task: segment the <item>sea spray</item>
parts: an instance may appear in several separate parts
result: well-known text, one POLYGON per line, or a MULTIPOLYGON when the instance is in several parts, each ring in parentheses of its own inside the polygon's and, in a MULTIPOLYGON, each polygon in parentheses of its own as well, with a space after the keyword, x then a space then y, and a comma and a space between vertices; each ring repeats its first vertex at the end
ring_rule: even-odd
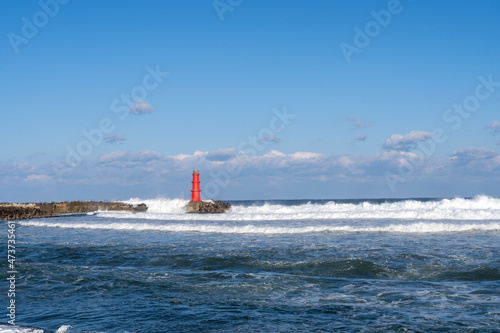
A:
POLYGON ((500 200, 486 196, 477 196, 471 199, 462 198, 421 201, 417 199, 382 202, 376 202, 368 200, 355 203, 350 203, 334 201, 323 201, 319 202, 311 201, 294 205, 286 205, 273 201, 261 202, 251 205, 243 205, 237 201, 233 202, 232 211, 216 216, 196 216, 184 214, 184 207, 189 201, 181 199, 152 199, 148 200, 132 199, 126 203, 135 204, 143 201, 149 207, 147 213, 138 215, 127 213, 99 213, 103 216, 113 218, 124 218, 139 217, 144 219, 167 220, 201 220, 224 221, 254 221, 277 220, 326 220, 359 219, 392 219, 415 220, 500 220, 500 200))

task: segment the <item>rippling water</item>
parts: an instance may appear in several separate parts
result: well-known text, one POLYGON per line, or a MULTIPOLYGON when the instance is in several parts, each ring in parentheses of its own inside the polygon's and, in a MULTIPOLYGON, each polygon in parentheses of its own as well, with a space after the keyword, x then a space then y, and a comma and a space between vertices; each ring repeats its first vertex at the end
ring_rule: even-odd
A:
MULTIPOLYGON (((236 202, 231 212, 220 215, 183 214, 184 200, 148 200, 149 212, 136 214, 103 212, 93 215, 77 215, 17 222, 18 256, 17 307, 16 329, 27 333, 34 326, 45 332, 53 332, 63 325, 72 325, 68 332, 208 332, 327 332, 500 332, 500 199, 478 197, 471 199, 435 200, 416 200, 236 202)), ((13 327, 0 324, 0 332, 12 331, 13 327)))

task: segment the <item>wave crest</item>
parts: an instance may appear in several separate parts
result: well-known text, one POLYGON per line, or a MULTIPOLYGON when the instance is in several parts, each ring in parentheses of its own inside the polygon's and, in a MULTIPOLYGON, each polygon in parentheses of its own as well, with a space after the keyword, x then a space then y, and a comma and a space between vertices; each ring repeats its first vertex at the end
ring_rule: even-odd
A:
MULTIPOLYGON (((146 219, 175 220, 223 220, 246 221, 279 220, 325 220, 348 219, 394 219, 417 220, 500 220, 500 199, 484 196, 477 196, 471 199, 460 198, 431 201, 407 200, 379 203, 367 201, 356 203, 346 203, 331 201, 324 203, 317 203, 311 202, 293 205, 286 205, 273 202, 269 202, 247 206, 235 203, 229 212, 217 215, 208 215, 184 214, 184 206, 190 201, 182 199, 152 199, 148 200, 132 199, 126 202, 133 204, 144 203, 148 206, 148 212, 140 216, 146 219)), ((121 213, 104 213, 110 217, 130 217, 129 215, 121 213)))
POLYGON ((75 229, 92 229, 134 231, 188 232, 199 233, 238 234, 298 234, 315 233, 364 232, 383 232, 406 233, 429 233, 452 232, 462 232, 479 230, 482 231, 500 231, 500 223, 487 223, 467 224, 445 223, 426 223, 422 222, 407 224, 395 224, 384 226, 360 227, 354 227, 350 225, 342 225, 336 226, 326 225, 294 227, 274 226, 270 226, 266 225, 258 226, 250 224, 246 225, 228 225, 198 224, 184 224, 180 223, 170 224, 134 223, 107 223, 103 224, 85 223, 62 223, 29 221, 19 223, 24 226, 75 229))

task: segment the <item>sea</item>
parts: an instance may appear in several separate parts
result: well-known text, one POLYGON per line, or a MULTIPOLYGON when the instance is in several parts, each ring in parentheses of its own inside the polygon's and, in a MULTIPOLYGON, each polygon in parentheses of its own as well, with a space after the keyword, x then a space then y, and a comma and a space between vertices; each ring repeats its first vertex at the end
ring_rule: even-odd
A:
POLYGON ((423 199, 312 200, 233 201, 231 210, 222 214, 186 214, 183 208, 189 201, 181 199, 130 199, 129 203, 146 203, 150 209, 146 213, 108 212, 68 215, 52 218, 15 221, 15 325, 9 324, 9 311, 7 249, 8 221, 3 221, 2 298, 0 332, 69 332, 346 332, 500 332, 500 199, 487 196, 478 196, 471 198, 423 199))

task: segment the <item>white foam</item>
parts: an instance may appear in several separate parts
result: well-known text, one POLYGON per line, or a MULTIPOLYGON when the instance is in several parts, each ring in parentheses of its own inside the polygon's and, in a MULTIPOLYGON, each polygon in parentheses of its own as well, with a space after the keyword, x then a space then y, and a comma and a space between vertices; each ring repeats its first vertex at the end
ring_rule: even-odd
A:
POLYGON ((251 224, 243 225, 215 224, 189 224, 185 223, 163 224, 139 223, 108 223, 104 224, 84 223, 60 223, 32 221, 24 221, 19 223, 23 226, 74 229, 91 229, 133 231, 188 232, 230 234, 294 234, 317 233, 360 232, 384 232, 407 233, 426 233, 459 232, 478 230, 485 231, 500 231, 500 223, 478 223, 470 224, 448 223, 421 222, 413 223, 403 223, 379 226, 355 227, 351 225, 327 225, 292 227, 265 225, 256 226, 251 224))
POLYGON ((173 199, 160 198, 154 199, 150 199, 142 200, 138 198, 133 198, 123 202, 130 204, 135 205, 142 203, 146 204, 148 208, 148 213, 167 213, 180 214, 185 212, 184 208, 189 202, 189 200, 181 199, 177 198, 173 199))
POLYGON ((44 333, 44 330, 35 328, 19 326, 17 325, 12 325, 0 324, 0 333, 44 333))
POLYGON ((72 326, 68 325, 64 325, 60 327, 55 333, 67 333, 68 328, 72 328, 72 326))
POLYGON ((209 215, 185 214, 184 207, 189 200, 177 199, 153 199, 149 200, 131 199, 127 203, 136 204, 143 202, 149 207, 147 213, 137 214, 106 212, 100 212, 102 216, 117 218, 129 218, 133 216, 137 218, 167 220, 195 220, 238 221, 289 220, 324 220, 347 219, 395 219, 418 220, 500 220, 500 199, 483 196, 478 196, 472 199, 459 198, 425 202, 413 200, 377 204, 368 202, 363 202, 358 204, 329 202, 325 203, 309 203, 298 205, 283 205, 271 203, 266 203, 262 205, 248 206, 234 205, 230 211, 223 214, 209 215))
POLYGON ((309 203, 297 205, 284 205, 268 203, 262 205, 248 206, 234 205, 230 211, 222 214, 188 214, 184 212, 184 207, 189 201, 180 199, 158 199, 148 200, 130 199, 128 203, 137 204, 143 202, 149 206, 147 213, 114 212, 99 212, 96 217, 79 222, 58 222, 58 220, 33 220, 20 222, 23 226, 54 228, 79 229, 99 229, 137 231, 183 232, 241 234, 283 234, 353 232, 437 233, 446 232, 460 232, 476 230, 489 231, 500 231, 500 200, 482 195, 472 199, 459 198, 425 202, 414 200, 378 204, 367 202, 357 204, 329 202, 320 204, 316 203, 309 203))
MULTIPOLYGON (((0 333, 42 333, 46 332, 42 329, 30 327, 15 325, 10 325, 0 324, 0 333)), ((54 333, 69 333, 68 329, 72 327, 72 326, 67 325, 63 325, 54 333)))

